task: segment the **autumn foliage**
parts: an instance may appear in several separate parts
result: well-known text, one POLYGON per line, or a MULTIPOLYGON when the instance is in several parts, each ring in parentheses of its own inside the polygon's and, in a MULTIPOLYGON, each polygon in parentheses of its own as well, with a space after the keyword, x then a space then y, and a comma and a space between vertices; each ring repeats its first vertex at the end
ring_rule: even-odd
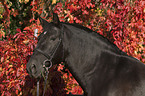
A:
POLYGON ((8 36, 7 39, 0 42, 1 44, 1 61, 2 63, 0 71, 1 71, 0 77, 1 75, 0 82, 1 80, 0 88, 2 96, 6 95, 7 96, 13 95, 11 96, 18 95, 22 95, 22 91, 21 86, 23 86, 25 82, 25 78, 28 74, 26 72, 26 68, 27 58, 28 60, 27 56, 31 54, 36 42, 33 40, 34 36, 29 34, 31 34, 31 33, 27 31, 20 32, 22 31, 19 29, 17 29, 18 33, 13 36, 8 36), (28 34, 30 35, 25 35, 28 34))
MULTIPOLYGON (((112 42, 116 44, 121 50, 125 52, 129 55, 134 57, 138 59, 145 64, 145 0, 95 0, 97 1, 89 0, 64 0, 61 2, 58 0, 51 0, 48 2, 41 0, 20 0, 14 3, 10 0, 2 0, 0 3, 0 40, 1 38, 0 45, 0 53, 1 58, 0 71, 0 96, 19 96, 26 95, 24 96, 31 95, 36 95, 36 81, 28 77, 26 70, 26 64, 35 47, 37 43, 37 37, 34 36, 34 30, 38 28, 38 36, 42 32, 42 28, 38 19, 37 20, 38 15, 45 18, 50 22, 52 18, 52 12, 57 13, 60 18, 60 21, 72 23, 78 23, 91 29, 99 33, 107 38, 112 42), (24 89, 27 87, 29 91, 24 89), (30 86, 26 86, 30 83, 31 82, 30 86)), ((62 96, 66 93, 72 92, 74 94, 80 94, 84 93, 67 69, 65 68, 63 62, 57 69, 56 65, 51 71, 51 74, 49 74, 50 79, 48 81, 51 83, 47 86, 48 94, 52 95, 56 87, 58 91, 58 96, 62 96), (53 80, 55 80, 55 86, 53 80), (54 77, 60 78, 58 79, 54 77)), ((39 85, 43 87, 43 84, 39 85)))

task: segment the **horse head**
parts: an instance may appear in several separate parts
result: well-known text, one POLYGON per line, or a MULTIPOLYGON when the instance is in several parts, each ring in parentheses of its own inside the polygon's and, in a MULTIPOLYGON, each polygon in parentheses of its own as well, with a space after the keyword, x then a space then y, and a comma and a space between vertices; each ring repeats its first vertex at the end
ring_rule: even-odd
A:
POLYGON ((46 70, 45 68, 50 68, 52 65, 53 64, 59 63, 61 61, 62 57, 62 51, 61 53, 62 47, 62 34, 61 25, 58 17, 57 14, 54 13, 53 16, 54 14, 53 18, 53 22, 49 23, 45 20, 40 17, 39 19, 43 28, 43 33, 40 34, 38 38, 38 42, 36 48, 34 50, 33 54, 27 64, 27 70, 30 76, 39 79, 37 78, 41 78, 42 74, 43 75, 46 70), (57 60, 56 58, 57 56, 57 60), (55 54, 56 53, 58 54, 55 54))

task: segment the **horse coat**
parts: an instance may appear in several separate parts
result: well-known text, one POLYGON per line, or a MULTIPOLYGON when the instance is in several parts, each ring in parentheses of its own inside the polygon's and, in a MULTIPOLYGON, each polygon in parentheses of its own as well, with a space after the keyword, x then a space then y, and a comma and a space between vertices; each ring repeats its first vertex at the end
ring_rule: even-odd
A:
POLYGON ((55 49, 59 42, 60 42, 59 46, 56 51, 52 59, 52 63, 54 64, 58 64, 61 62, 65 62, 65 66, 68 67, 68 68, 74 77, 78 82, 84 91, 84 95, 87 96, 145 96, 145 65, 141 62, 133 57, 129 56, 124 52, 120 50, 117 46, 104 37, 93 31, 87 28, 77 24, 72 24, 68 23, 60 22, 58 17, 55 13, 54 15, 53 22, 49 23, 48 22, 41 18, 40 19, 44 32, 40 35, 36 49, 42 50, 43 54, 41 52, 35 51, 27 64, 27 68, 28 72, 32 77, 37 78, 41 78, 41 73, 44 72, 43 64, 44 60, 48 59, 54 51, 53 50, 55 49), (45 54, 49 54, 46 57, 45 54))

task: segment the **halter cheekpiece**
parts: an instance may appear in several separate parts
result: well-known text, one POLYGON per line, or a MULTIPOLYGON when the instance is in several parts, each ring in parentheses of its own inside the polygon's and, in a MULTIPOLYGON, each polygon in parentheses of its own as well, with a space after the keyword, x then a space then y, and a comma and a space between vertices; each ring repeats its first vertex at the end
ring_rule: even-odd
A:
MULTIPOLYGON (((53 49, 51 53, 53 53, 49 55, 45 53, 41 50, 39 49, 34 49, 46 57, 47 59, 43 61, 43 67, 45 71, 44 73, 47 74, 45 76, 45 80, 43 92, 43 96, 44 96, 46 87, 47 80, 49 72, 49 69, 52 67, 53 63, 52 65, 52 60, 57 50, 62 42, 63 26, 64 27, 63 25, 62 27, 59 39, 59 41, 55 48, 53 49), (47 62, 47 63, 46 64, 46 62, 47 62)), ((39 96, 39 79, 37 82, 37 96, 39 96)))

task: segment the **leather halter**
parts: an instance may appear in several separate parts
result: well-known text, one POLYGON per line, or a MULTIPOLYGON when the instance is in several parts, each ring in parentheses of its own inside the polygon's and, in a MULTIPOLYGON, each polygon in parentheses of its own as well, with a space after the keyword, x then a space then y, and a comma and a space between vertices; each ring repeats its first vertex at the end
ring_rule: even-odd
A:
MULTIPOLYGON (((62 41, 62 36, 60 36, 59 41, 55 48, 53 49, 51 53, 53 54, 49 55, 43 52, 43 51, 39 49, 34 49, 46 57, 47 59, 43 61, 43 67, 45 70, 45 75, 46 73, 45 78, 45 80, 43 92, 43 96, 44 96, 46 87, 47 80, 49 72, 49 70, 52 66, 52 60, 54 56, 62 41), (48 62, 50 63, 50 66, 46 66, 45 63, 48 62)), ((37 96, 39 96, 39 79, 37 82, 37 96)), ((61 32, 63 33, 63 27, 65 26, 62 26, 62 28, 61 32)))

